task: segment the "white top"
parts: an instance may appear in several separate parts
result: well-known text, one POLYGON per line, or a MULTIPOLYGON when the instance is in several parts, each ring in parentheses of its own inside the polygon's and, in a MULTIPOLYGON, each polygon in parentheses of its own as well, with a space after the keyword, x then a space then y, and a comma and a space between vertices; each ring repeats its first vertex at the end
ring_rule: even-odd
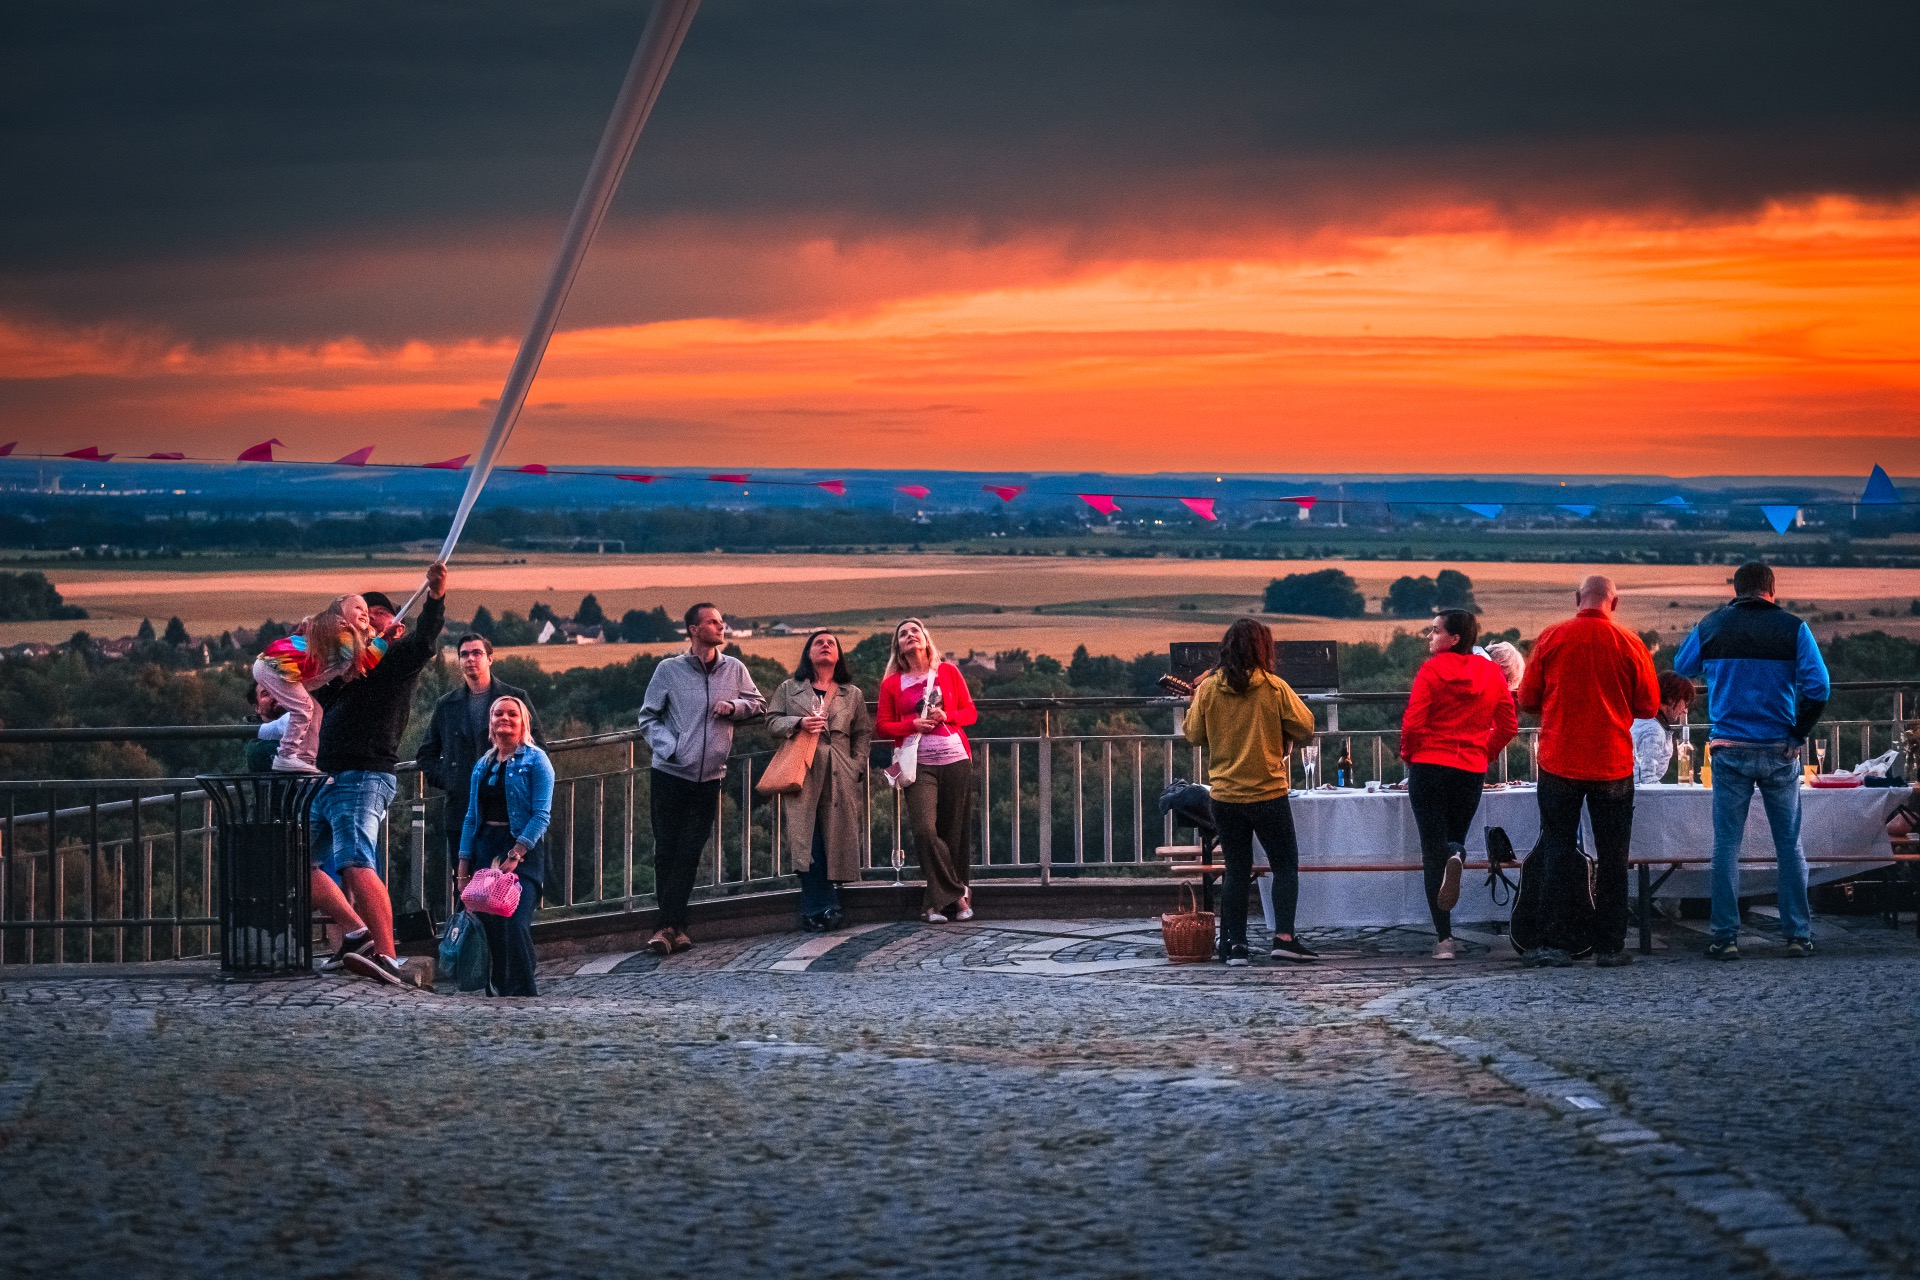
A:
POLYGON ((1634 749, 1634 780, 1637 784, 1658 783, 1664 779, 1674 752, 1673 730, 1657 718, 1635 719, 1631 725, 1631 737, 1634 749))
MULTIPOLYGON (((949 764, 970 758, 960 734, 950 730, 946 732, 921 733, 917 754, 917 764, 925 766, 936 766, 949 764)), ((912 689, 928 682, 931 672, 921 674, 903 673, 901 679, 901 692, 904 700, 912 689)))
POLYGON ((283 740, 290 718, 290 711, 273 720, 262 724, 257 733, 257 738, 264 740, 283 740))

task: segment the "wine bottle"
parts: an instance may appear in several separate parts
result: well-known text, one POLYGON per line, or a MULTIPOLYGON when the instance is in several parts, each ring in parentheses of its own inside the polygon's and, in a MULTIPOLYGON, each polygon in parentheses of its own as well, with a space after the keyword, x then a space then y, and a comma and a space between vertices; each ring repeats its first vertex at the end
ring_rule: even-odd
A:
POLYGON ((1693 781, 1693 750, 1689 738, 1683 733, 1679 740, 1676 752, 1678 763, 1677 783, 1690 785, 1693 781))
POLYGON ((1336 763, 1336 785, 1342 788, 1350 788, 1356 785, 1354 766, 1350 748, 1351 738, 1343 741, 1342 752, 1336 763))

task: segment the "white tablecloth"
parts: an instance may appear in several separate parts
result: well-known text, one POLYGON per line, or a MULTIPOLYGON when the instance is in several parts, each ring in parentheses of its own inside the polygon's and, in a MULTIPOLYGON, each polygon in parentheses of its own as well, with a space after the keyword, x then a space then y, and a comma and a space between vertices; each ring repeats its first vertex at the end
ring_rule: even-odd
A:
MULTIPOLYGON (((1420 861, 1419 840, 1406 791, 1294 793, 1291 804, 1303 866, 1420 861)), ((1889 847, 1883 824, 1894 808, 1911 793, 1905 788, 1802 789, 1802 841, 1815 883, 1861 873, 1872 864, 1819 865, 1823 856, 1885 854, 1889 847)), ((1298 922, 1302 928, 1426 923, 1429 919, 1419 872, 1309 874, 1302 874, 1298 922)), ((1636 787, 1632 850, 1636 856, 1711 856, 1713 842, 1710 789, 1661 783, 1636 787)), ((1486 826, 1503 826, 1521 857, 1535 845, 1539 830, 1537 793, 1530 785, 1486 791, 1466 844, 1471 857, 1484 858, 1486 826)), ((1454 919, 1464 922, 1506 919, 1507 908, 1495 906, 1483 884, 1484 872, 1469 871, 1454 919)), ((1752 799, 1742 856, 1772 858, 1774 849, 1757 792, 1752 799)), ((1708 897, 1708 870, 1703 866, 1676 871, 1659 890, 1660 897, 1708 897)), ((1760 895, 1772 892, 1775 876, 1770 866, 1742 869, 1742 894, 1760 895)), ((1590 829, 1583 838, 1592 849, 1590 829)))

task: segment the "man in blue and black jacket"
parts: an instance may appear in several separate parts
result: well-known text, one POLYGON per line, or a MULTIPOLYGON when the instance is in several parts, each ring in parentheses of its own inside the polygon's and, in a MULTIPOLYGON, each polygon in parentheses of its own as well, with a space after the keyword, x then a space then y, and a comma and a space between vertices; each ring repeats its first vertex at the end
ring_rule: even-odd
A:
POLYGON ((1754 788, 1759 788, 1777 854, 1779 911, 1790 957, 1809 956, 1812 949, 1806 866, 1800 843, 1801 749, 1830 697, 1830 675, 1807 624, 1775 603, 1774 571, 1763 563, 1747 563, 1734 573, 1735 600, 1702 619, 1675 656, 1674 671, 1690 678, 1705 675, 1709 690, 1710 748, 1712 752, 1714 837, 1710 959, 1738 960, 1738 858, 1754 788))

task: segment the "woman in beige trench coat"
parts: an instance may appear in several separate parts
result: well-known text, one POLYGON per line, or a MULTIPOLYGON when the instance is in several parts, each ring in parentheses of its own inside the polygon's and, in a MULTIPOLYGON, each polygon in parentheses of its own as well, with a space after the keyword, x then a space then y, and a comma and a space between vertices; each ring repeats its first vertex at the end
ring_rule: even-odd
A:
POLYGON ((775 737, 788 738, 802 732, 822 735, 801 792, 780 798, 784 846, 800 879, 802 925, 809 932, 826 932, 844 924, 837 886, 860 878, 865 783, 873 724, 861 690, 853 683, 836 636, 822 629, 808 636, 794 677, 777 688, 768 704, 768 728, 775 737))

